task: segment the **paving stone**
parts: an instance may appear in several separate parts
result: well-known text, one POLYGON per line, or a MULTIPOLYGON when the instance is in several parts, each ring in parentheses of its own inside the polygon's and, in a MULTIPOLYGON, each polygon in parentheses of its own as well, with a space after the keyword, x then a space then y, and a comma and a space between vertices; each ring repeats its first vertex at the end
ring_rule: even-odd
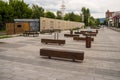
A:
MULTIPOLYGON (((13 80, 33 80, 31 79, 26 77, 18 76, 14 76, 10 79, 13 80)), ((35 80, 35 79, 34 78, 34 80, 35 80)))
POLYGON ((5 44, 1 44, 0 47, 9 48, 17 48, 25 46, 26 45, 19 44, 7 43, 5 44))
POLYGON ((2 77, 0 77, 0 80, 11 80, 13 79, 2 77))
MULTIPOLYGON (((6 51, 7 50, 1 49, 0 48, 0 52, 6 51)), ((1 45, 1 44, 0 43, 0 45, 1 45)))
POLYGON ((0 79, 1 80, 1 78, 5 78, 9 79, 13 77, 13 75, 9 73, 0 73, 0 79))
POLYGON ((120 41, 120 34, 116 32, 109 29, 104 29, 104 32, 103 30, 99 30, 99 32, 97 36, 93 38, 96 40, 93 42, 92 43, 92 47, 90 48, 86 48, 85 45, 85 41, 74 41, 73 38, 67 38, 63 36, 65 34, 63 33, 68 33, 68 31, 63 32, 59 34, 59 38, 61 39, 65 39, 66 40, 66 44, 61 46, 54 44, 43 44, 39 41, 41 41, 41 38, 54 38, 54 34, 50 35, 46 34, 40 34, 40 36, 38 37, 17 37, 0 40, 5 44, 0 44, 0 80, 120 80, 120 54, 120 41), (85 58, 82 64, 79 61, 75 63, 70 60, 66 60, 55 58, 51 59, 40 57, 39 52, 40 48, 45 48, 48 47, 53 48, 72 49, 77 50, 81 50, 85 52, 85 58))

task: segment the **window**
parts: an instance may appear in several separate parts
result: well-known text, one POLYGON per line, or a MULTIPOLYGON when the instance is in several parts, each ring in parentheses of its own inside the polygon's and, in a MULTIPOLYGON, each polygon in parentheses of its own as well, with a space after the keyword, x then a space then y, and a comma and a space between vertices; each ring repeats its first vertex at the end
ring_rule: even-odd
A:
POLYGON ((19 28, 23 27, 21 25, 17 25, 18 29, 19 28))

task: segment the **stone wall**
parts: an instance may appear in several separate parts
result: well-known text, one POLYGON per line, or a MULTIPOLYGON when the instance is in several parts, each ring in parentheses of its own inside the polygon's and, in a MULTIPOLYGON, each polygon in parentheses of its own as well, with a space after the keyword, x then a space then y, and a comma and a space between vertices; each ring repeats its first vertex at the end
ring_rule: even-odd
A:
POLYGON ((40 31, 48 29, 56 29, 65 30, 69 29, 78 28, 79 26, 79 28, 85 25, 83 24, 85 23, 77 22, 67 21, 55 19, 46 18, 42 17, 40 17, 40 31))

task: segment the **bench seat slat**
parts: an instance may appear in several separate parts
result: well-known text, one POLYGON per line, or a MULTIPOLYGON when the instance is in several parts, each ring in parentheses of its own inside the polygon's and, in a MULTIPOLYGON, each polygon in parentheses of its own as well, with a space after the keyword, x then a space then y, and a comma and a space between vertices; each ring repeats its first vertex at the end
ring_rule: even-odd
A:
POLYGON ((45 44, 50 43, 56 43, 60 45, 61 44, 65 44, 65 40, 61 40, 49 39, 41 39, 42 44, 43 43, 47 43, 45 44))
MULTIPOLYGON (((85 41, 86 39, 86 37, 73 37, 73 40, 81 40, 85 41)), ((91 38, 91 41, 94 41, 94 38, 91 38)))
POLYGON ((75 34, 64 34, 65 37, 76 37, 74 36, 79 37, 79 35, 75 34))

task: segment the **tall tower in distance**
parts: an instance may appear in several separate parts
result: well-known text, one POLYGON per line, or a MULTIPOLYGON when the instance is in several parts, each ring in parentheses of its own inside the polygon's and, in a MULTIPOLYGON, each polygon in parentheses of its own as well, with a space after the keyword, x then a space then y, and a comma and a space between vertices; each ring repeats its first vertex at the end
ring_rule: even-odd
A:
POLYGON ((62 0, 61 10, 62 14, 62 18, 64 21, 64 17, 65 7, 64 0, 62 0))

